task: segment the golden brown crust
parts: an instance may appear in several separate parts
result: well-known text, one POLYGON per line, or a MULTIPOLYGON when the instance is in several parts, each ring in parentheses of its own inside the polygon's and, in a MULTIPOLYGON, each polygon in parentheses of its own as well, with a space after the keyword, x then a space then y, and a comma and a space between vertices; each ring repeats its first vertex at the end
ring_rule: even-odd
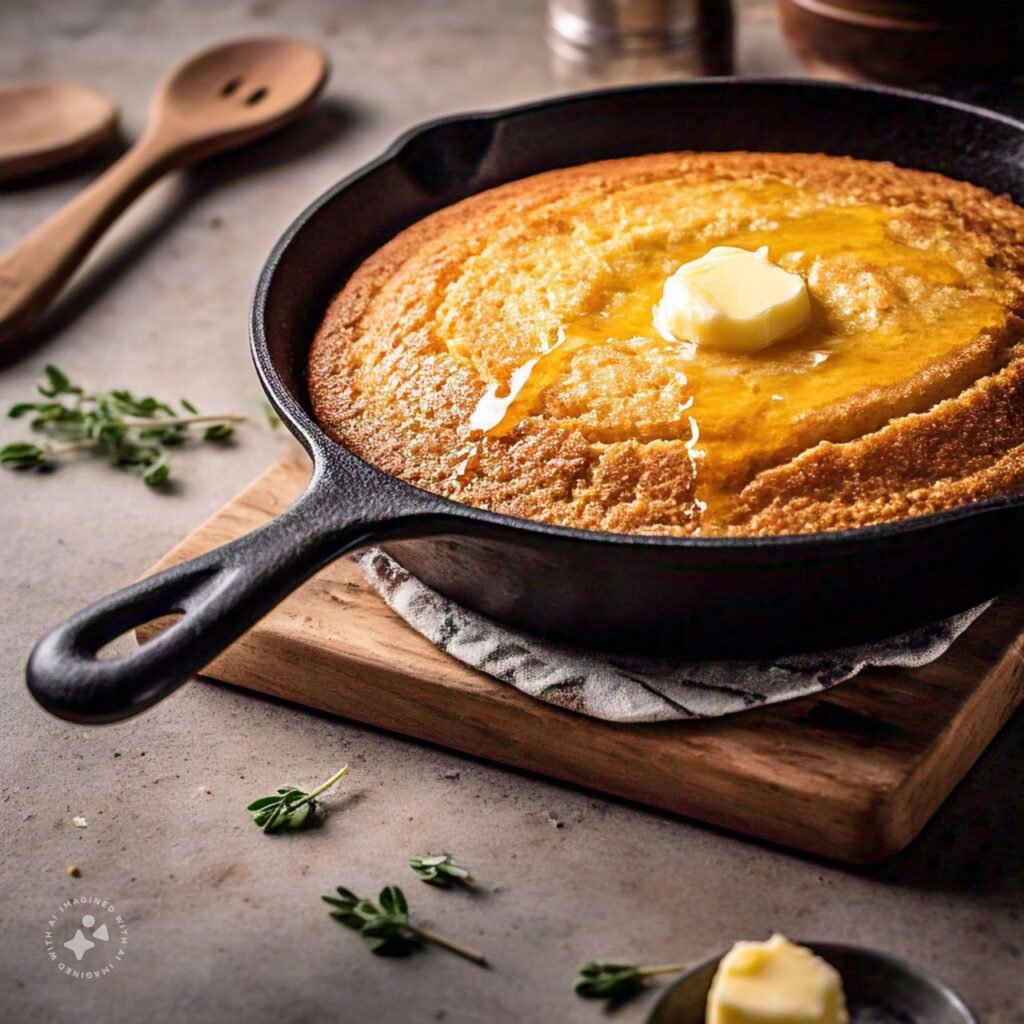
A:
MULTIPOLYGON (((331 436, 388 473, 457 500, 518 516, 566 525, 617 532, 771 534, 847 528, 930 512, 1024 488, 1024 373, 1018 344, 1024 329, 1024 210, 975 186, 887 164, 804 154, 683 154, 675 153, 582 165, 511 183, 456 204, 410 227, 369 257, 331 303, 310 350, 309 386, 316 417, 331 436), (727 522, 702 518, 685 421, 658 406, 673 398, 668 371, 647 354, 614 346, 581 354, 543 398, 542 406, 507 435, 473 443, 468 421, 488 382, 506 380, 589 301, 595 287, 609 288, 630 240, 671 233, 653 196, 702 182, 722 201, 683 221, 678 230, 720 229, 751 215, 724 202, 731 182, 782 181, 830 204, 873 203, 894 209, 903 238, 930 246, 942 231, 946 253, 966 282, 997 274, 1005 321, 965 339, 961 350, 873 397, 868 392, 803 423, 800 443, 757 470, 746 483, 727 522), (596 391, 583 413, 574 406, 573 374, 616 381, 607 401, 596 391), (617 223, 628 194, 630 225, 617 223)), ((885 275, 846 290, 875 307, 889 302, 885 275)), ((915 277, 900 282, 901 301, 914 301, 915 277)))

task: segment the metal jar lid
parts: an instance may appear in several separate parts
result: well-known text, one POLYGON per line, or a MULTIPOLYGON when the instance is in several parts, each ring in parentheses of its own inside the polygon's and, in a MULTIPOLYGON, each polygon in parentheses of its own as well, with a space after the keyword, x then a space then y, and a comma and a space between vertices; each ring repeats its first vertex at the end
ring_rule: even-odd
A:
POLYGON ((555 48, 620 55, 639 55, 661 53, 682 46, 691 46, 698 29, 698 15, 697 0, 549 0, 549 39, 555 48))

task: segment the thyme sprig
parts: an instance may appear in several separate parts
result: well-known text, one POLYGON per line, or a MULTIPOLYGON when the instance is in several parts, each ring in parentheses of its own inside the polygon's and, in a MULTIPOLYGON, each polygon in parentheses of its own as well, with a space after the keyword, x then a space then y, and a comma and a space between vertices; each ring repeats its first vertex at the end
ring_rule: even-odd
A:
POLYGON ((347 773, 349 767, 346 763, 336 774, 308 793, 292 785, 279 787, 274 795, 262 797, 249 804, 247 808, 256 824, 268 833, 285 830, 295 831, 310 827, 316 820, 317 807, 316 798, 337 783, 341 777, 347 773))
POLYGON ((687 968, 685 964, 672 964, 652 966, 640 966, 600 961, 589 961, 580 968, 574 987, 576 994, 584 998, 612 1000, 618 1002, 623 1002, 639 992, 651 977, 663 974, 677 973, 687 968))
POLYGON ((328 913, 347 927, 359 933, 374 954, 381 956, 405 956, 428 943, 449 951, 482 967, 489 967, 488 961, 482 954, 412 923, 409 919, 408 903, 400 887, 389 885, 380 892, 377 904, 358 896, 349 889, 339 886, 333 894, 322 895, 322 899, 331 907, 328 913))
POLYGON ((469 871, 455 863, 450 854, 429 854, 422 857, 414 857, 409 860, 409 866, 419 879, 429 884, 444 888, 449 886, 453 883, 467 885, 473 880, 469 871))
POLYGON ((179 400, 179 408, 150 396, 137 396, 129 390, 117 389, 93 393, 72 382, 57 366, 47 365, 37 391, 41 400, 16 403, 7 412, 12 419, 30 418, 29 427, 47 439, 44 443, 16 442, 0 448, 0 464, 10 469, 48 471, 54 469, 59 459, 76 452, 92 452, 118 467, 138 473, 147 486, 158 487, 169 479, 171 451, 191 438, 190 428, 203 426, 201 439, 206 442, 223 442, 232 436, 234 425, 246 417, 232 414, 203 415, 186 399, 179 400))

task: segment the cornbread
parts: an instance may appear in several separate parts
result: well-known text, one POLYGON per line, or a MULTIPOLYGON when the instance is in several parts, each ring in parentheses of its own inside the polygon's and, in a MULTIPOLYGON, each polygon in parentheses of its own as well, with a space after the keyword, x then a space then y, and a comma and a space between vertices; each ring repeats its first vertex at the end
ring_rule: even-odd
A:
POLYGON ((460 502, 543 522, 607 531, 685 535, 766 535, 857 527, 941 510, 1024 487, 1024 209, 973 185, 886 164, 817 154, 661 153, 556 170, 490 190, 440 211, 405 230, 366 260, 331 303, 311 349, 308 371, 314 414, 332 437, 386 472, 460 502), (719 245, 761 251, 777 266, 803 278, 810 296, 810 320, 797 332, 754 352, 730 351, 665 337, 655 328, 653 312, 672 273, 719 245))

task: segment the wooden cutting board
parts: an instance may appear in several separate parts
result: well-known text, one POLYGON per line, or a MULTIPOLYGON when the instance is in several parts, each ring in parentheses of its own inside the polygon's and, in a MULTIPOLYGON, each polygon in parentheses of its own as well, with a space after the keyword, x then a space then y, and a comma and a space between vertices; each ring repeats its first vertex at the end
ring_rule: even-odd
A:
MULTIPOLYGON (((980 617, 940 660, 917 670, 873 669, 825 693, 708 722, 619 725, 594 720, 541 703, 442 654, 385 606, 350 559, 341 559, 313 578, 208 667, 206 674, 218 680, 768 840, 847 862, 872 862, 896 853, 911 841, 968 770, 1024 696, 1024 599, 1003 599, 980 617)), ((310 470, 292 459, 281 460, 159 562, 158 569, 195 556, 255 528, 286 507, 302 488, 310 470)), ((140 629, 143 641, 160 630, 160 622, 140 629)))

